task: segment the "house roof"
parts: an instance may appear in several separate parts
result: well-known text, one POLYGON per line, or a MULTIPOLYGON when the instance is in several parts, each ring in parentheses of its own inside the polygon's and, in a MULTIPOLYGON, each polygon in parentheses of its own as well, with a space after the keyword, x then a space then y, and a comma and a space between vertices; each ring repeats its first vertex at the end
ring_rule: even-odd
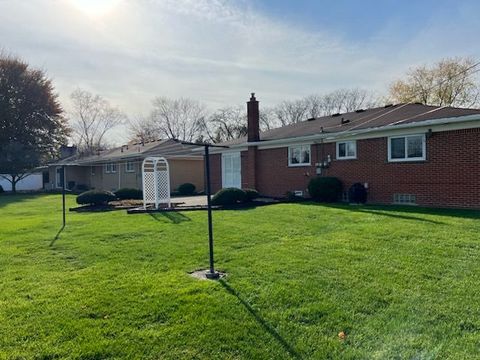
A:
POLYGON ((195 146, 184 145, 176 140, 170 139, 156 140, 148 142, 130 142, 129 144, 119 147, 102 151, 97 154, 85 157, 77 155, 72 156, 60 160, 50 165, 86 165, 110 162, 115 161, 143 158, 150 156, 161 156, 166 158, 201 159, 202 155, 197 151, 195 146))
MULTIPOLYGON (((340 114, 336 114, 314 118, 293 124, 265 131, 260 133, 260 141, 279 140, 325 133, 324 134, 344 132, 348 133, 355 130, 360 130, 377 129, 382 127, 418 123, 424 122, 430 120, 459 117, 469 115, 480 115, 480 109, 473 109, 435 106, 429 106, 421 104, 414 104, 409 103, 405 104, 390 105, 340 114)), ((246 144, 247 138, 244 137, 220 144, 228 146, 246 144)))

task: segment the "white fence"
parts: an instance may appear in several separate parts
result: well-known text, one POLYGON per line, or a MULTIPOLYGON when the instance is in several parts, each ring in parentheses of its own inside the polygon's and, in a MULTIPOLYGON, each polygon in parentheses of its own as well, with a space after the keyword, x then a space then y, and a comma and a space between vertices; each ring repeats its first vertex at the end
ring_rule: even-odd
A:
MULTIPOLYGON (((25 190, 41 190, 43 187, 43 179, 42 174, 35 173, 29 175, 23 179, 16 183, 16 190, 20 191, 25 190)), ((11 191, 11 183, 4 178, 0 176, 0 184, 5 191, 11 191)))

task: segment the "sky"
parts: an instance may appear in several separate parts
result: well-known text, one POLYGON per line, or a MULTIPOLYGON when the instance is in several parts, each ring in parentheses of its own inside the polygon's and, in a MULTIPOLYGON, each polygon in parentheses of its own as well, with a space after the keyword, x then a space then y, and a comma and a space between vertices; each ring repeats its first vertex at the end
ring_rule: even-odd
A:
MULTIPOLYGON (((71 92, 79 87, 100 95, 132 117, 150 112, 152 99, 157 96, 188 97, 204 103, 211 109, 242 104, 248 100, 250 92, 255 92, 262 106, 271 106, 285 99, 294 99, 311 94, 321 94, 340 88, 363 88, 381 95, 386 92, 390 83, 415 66, 434 63, 444 57, 465 56, 480 58, 480 41, 479 1, 338 0, 290 0, 25 0, 0 0, 0 50, 19 56, 35 67, 42 68, 53 81, 63 106, 68 111, 71 92)), ((126 140, 125 128, 112 133, 114 144, 126 140)))

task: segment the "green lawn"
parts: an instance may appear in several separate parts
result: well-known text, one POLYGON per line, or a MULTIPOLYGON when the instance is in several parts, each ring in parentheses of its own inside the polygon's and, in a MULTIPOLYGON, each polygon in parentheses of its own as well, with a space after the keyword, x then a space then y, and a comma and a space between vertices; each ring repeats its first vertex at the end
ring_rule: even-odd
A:
MULTIPOLYGON (((57 195, 27 196, 5 196, 0 197, 0 359, 43 359, 66 358, 91 359, 117 358, 176 359, 284 359, 293 358, 390 359, 472 359, 480 353, 480 212, 363 206, 325 206, 313 204, 282 204, 246 210, 214 212, 217 265, 229 275, 223 282, 195 280, 186 273, 208 265, 206 212, 128 215, 123 211, 100 213, 67 213, 67 228, 56 237, 61 225, 61 198, 57 195), (340 330, 347 334, 345 341, 338 338, 340 330)), ((68 197, 68 203, 73 206, 74 198, 68 197)))

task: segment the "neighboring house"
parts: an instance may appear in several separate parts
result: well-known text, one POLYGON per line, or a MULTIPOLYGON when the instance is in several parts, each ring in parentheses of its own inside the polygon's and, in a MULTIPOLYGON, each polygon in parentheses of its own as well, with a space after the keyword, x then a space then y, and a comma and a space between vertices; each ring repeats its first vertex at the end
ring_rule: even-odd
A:
POLYGON ((122 188, 133 188, 142 189, 142 163, 145 158, 151 156, 158 156, 165 157, 169 163, 170 177, 170 186, 173 191, 181 184, 188 182, 193 183, 198 191, 202 191, 204 187, 204 166, 203 155, 196 151, 197 147, 182 145, 179 141, 170 140, 158 140, 144 143, 138 142, 131 142, 118 148, 102 151, 95 155, 84 157, 77 155, 71 155, 56 162, 49 164, 49 182, 46 189, 60 189, 62 185, 62 166, 66 164, 65 179, 68 188, 78 190, 92 189, 113 191, 122 188))
MULTIPOLYGON (((41 172, 33 172, 21 180, 17 182, 16 187, 16 191, 35 191, 43 189, 43 176, 41 172)), ((11 182, 0 175, 0 186, 6 191, 11 191, 12 189, 11 182)), ((4 173, 4 176, 10 178, 10 175, 4 173)))
POLYGON ((255 188, 263 195, 281 197, 290 191, 308 196, 307 186, 311 178, 318 176, 338 177, 343 183, 345 192, 353 184, 359 182, 368 188, 370 203, 390 204, 394 203, 443 207, 480 208, 480 110, 407 104, 394 105, 310 119, 298 123, 259 133, 259 111, 258 104, 253 93, 247 107, 248 119, 248 137, 222 144, 229 148, 212 150, 212 184, 215 191, 223 187, 255 188))

